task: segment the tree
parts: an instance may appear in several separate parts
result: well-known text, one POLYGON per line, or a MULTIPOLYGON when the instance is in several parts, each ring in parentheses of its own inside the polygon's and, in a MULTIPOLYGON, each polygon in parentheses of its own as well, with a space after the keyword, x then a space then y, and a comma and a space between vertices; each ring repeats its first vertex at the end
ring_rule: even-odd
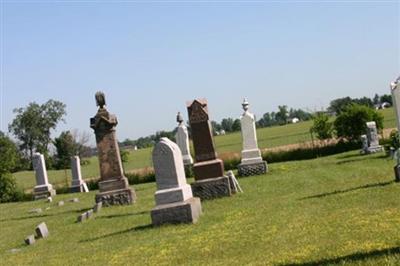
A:
POLYGON ((14 171, 18 165, 20 160, 17 147, 13 141, 4 134, 4 133, 0 131, 0 174, 6 173, 10 173, 14 171))
POLYGON ((76 155, 78 146, 77 145, 74 141, 72 134, 68 131, 65 131, 61 133, 59 137, 55 139, 53 143, 56 148, 56 153, 55 158, 56 168, 59 169, 68 169, 70 166, 70 161, 72 156, 76 155))
POLYGON ((343 137, 353 141, 359 140, 361 135, 365 134, 367 128, 366 123, 370 121, 375 121, 378 129, 383 129, 383 116, 375 110, 364 105, 352 104, 344 109, 340 115, 336 119, 334 123, 334 127, 339 137, 343 137))
POLYGON ((334 100, 330 102, 330 106, 328 107, 328 111, 332 113, 340 114, 345 108, 351 104, 352 104, 352 99, 349 97, 345 97, 343 98, 339 98, 334 100))
POLYGON ((64 121, 63 118, 66 114, 65 108, 66 108, 65 104, 61 102, 53 100, 50 100, 41 105, 34 102, 30 103, 27 107, 13 109, 16 116, 9 126, 9 130, 21 143, 20 148, 26 156, 32 159, 33 153, 35 151, 43 153, 48 156, 48 146, 51 141, 50 133, 53 128, 54 130, 60 121, 64 121))
POLYGON ((240 119, 235 119, 232 126, 232 130, 233 132, 240 131, 241 129, 241 123, 240 119))
POLYGON ((380 98, 378 94, 375 94, 373 100, 373 104, 376 105, 380 104, 380 98))
POLYGON ((71 132, 71 133, 73 140, 76 146, 75 155, 79 155, 81 158, 83 154, 87 153, 88 150, 90 150, 90 146, 88 144, 90 140, 91 136, 87 131, 80 131, 76 129, 71 132))
POLYGON ((333 123, 329 121, 329 116, 324 113, 320 112, 314 117, 314 122, 312 127, 310 128, 310 132, 316 134, 317 138, 321 140, 325 139, 329 139, 332 138, 333 128, 333 123))
POLYGON ((353 103, 358 103, 356 104, 364 105, 370 107, 374 107, 374 103, 373 102, 370 98, 366 97, 361 97, 363 98, 357 98, 352 100, 353 103))
POLYGON ((234 121, 232 118, 224 118, 221 122, 222 129, 226 131, 227 132, 232 132, 232 128, 234 121))
POLYGON ((393 104, 392 96, 389 94, 384 94, 386 95, 382 95, 380 98, 380 102, 382 103, 387 102, 391 104, 392 106, 393 104))
POLYGON ((287 123, 288 113, 287 106, 285 105, 281 106, 278 106, 279 111, 276 113, 275 118, 278 124, 282 125, 287 123))
POLYGON ((10 139, 2 132, 0 132, 0 203, 14 201, 18 200, 22 197, 22 193, 18 190, 15 179, 11 174, 12 171, 14 171, 18 164, 19 159, 17 147, 16 146, 11 139, 10 139))

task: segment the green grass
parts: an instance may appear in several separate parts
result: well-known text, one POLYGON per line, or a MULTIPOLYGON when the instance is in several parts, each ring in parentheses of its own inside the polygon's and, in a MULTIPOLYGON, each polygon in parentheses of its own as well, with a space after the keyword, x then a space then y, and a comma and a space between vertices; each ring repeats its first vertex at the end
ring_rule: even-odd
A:
POLYGON ((400 265, 400 184, 393 182, 393 161, 383 158, 382 154, 363 156, 354 151, 343 154, 305 161, 270 164, 270 174, 239 179, 244 192, 232 197, 202 202, 203 214, 196 225, 175 225, 152 228, 149 211, 154 207, 155 184, 151 183, 134 186, 138 196, 138 202, 131 206, 105 208, 93 219, 82 224, 75 223, 77 215, 93 206, 95 191, 85 194, 67 194, 56 196, 53 204, 42 201, 4 204, 0 204, 0 251, 0 265, 103 265, 108 264, 131 265, 175 265, 180 264, 203 265, 280 265, 311 262, 315 265, 400 265), (39 241, 33 246, 24 246, 23 238, 34 231, 35 226, 43 221, 47 223, 51 237, 39 241), (56 202, 78 196, 80 203, 66 203, 65 207, 57 207, 56 202), (28 214, 29 209, 52 207, 41 214, 28 214), (11 248, 20 250, 12 253, 11 248))
MULTIPOLYGON (((268 148, 311 141, 309 130, 312 124, 312 121, 300 122, 302 123, 257 129, 259 148, 268 148)), ((216 148, 219 154, 234 152, 240 152, 242 147, 241 136, 240 132, 215 137, 216 148)), ((124 170, 129 171, 135 169, 152 166, 151 157, 152 148, 148 148, 130 152, 128 162, 124 164, 124 170)), ((25 171, 14 173, 18 186, 26 190, 32 189, 35 185, 35 179, 33 171, 25 171)), ((56 186, 63 186, 70 183, 71 175, 70 171, 67 171, 67 179, 64 170, 48 170, 49 182, 56 186)), ((99 176, 99 169, 97 157, 91 157, 89 165, 82 166, 82 174, 85 179, 91 178, 95 178, 99 176)), ((395 115, 393 109, 389 108, 381 111, 385 118, 384 123, 384 128, 391 128, 395 127, 395 115)))

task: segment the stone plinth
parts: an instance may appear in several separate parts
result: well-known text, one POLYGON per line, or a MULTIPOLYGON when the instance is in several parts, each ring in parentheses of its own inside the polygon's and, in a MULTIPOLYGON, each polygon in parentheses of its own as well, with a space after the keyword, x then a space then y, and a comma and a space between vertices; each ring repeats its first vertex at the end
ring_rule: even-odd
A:
POLYGON ((200 198, 193 198, 192 189, 186 182, 185 172, 182 158, 182 154, 177 144, 174 143, 167 138, 162 138, 159 143, 157 143, 153 151, 153 163, 155 172, 157 188, 155 195, 156 206, 151 212, 151 216, 153 225, 159 225, 167 223, 192 223, 196 222, 201 212, 200 198))
POLYGON ((99 91, 96 95, 96 99, 99 109, 95 117, 91 118, 90 123, 90 127, 94 130, 96 137, 96 142, 100 168, 99 192, 95 198, 96 202, 102 202, 104 206, 130 204, 134 202, 136 198, 134 190, 130 189, 127 178, 124 176, 118 143, 116 137, 115 128, 118 123, 116 116, 109 113, 104 106, 105 102, 104 94, 99 91))
POLYGON ((155 207, 151 212, 151 217, 153 225, 160 226, 158 225, 167 224, 190 223, 196 223, 199 217, 202 212, 200 198, 193 198, 193 197, 183 202, 179 202, 162 205, 155 207))
POLYGON ((242 105, 244 112, 240 118, 241 122, 241 128, 243 148, 241 154, 242 156, 241 163, 238 167, 238 176, 248 176, 265 174, 268 170, 267 164, 262 158, 261 152, 258 147, 256 131, 255 122, 255 116, 249 110, 249 104, 246 99, 245 99, 242 105))
POLYGON ((33 192, 34 200, 41 199, 45 199, 49 197, 57 195, 56 194, 56 192, 48 181, 48 179, 46 167, 44 157, 43 155, 39 153, 35 153, 33 157, 33 166, 35 173, 36 181, 37 185, 34 188, 33 192))
POLYGON ((224 173, 224 166, 222 160, 217 158, 212 131, 211 123, 209 117, 207 103, 206 99, 199 99, 187 103, 187 106, 192 136, 193 145, 195 153, 195 160, 196 162, 193 167, 195 181, 192 185, 192 189, 195 196, 198 196, 202 199, 208 199, 231 195, 229 184, 229 182, 223 182, 220 180, 225 180, 224 173), (215 185, 215 189, 211 187, 215 185))
POLYGON ((223 177, 206 179, 200 180, 195 182, 191 184, 192 189, 194 197, 198 197, 202 200, 208 200, 232 195, 230 182, 228 177, 224 176, 223 177))
POLYGON ((71 193, 80 192, 89 192, 87 185, 83 179, 82 178, 81 171, 80 160, 79 156, 75 156, 71 158, 71 163, 72 181, 70 191, 71 193))

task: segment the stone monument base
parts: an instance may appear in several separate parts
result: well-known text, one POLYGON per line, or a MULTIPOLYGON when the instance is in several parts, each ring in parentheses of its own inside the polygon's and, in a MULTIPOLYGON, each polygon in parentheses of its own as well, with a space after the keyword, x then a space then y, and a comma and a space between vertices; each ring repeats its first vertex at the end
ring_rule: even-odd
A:
POLYGON ((194 197, 185 201, 167 204, 160 205, 155 207, 151 212, 152 225, 158 226, 164 224, 190 223, 196 223, 199 217, 202 212, 201 207, 201 203, 199 198, 194 197))
POLYGON ((238 167, 238 175, 241 176, 246 176, 261 175, 266 173, 267 171, 268 173, 268 167, 266 161, 260 161, 262 162, 248 163, 241 163, 238 167))
POLYGON ((225 176, 222 176, 222 177, 206 179, 202 180, 198 180, 191 184, 193 196, 198 197, 202 200, 206 200, 211 199, 228 196, 231 196, 231 188, 229 178, 225 176))
POLYGON ((394 167, 395 177, 395 182, 400 182, 400 164, 399 164, 394 167))
POLYGON ((380 146, 372 146, 367 148, 366 153, 369 154, 380 152, 382 152, 384 150, 382 146, 378 145, 380 146))
POLYGON ((194 175, 196 180, 200 180, 220 177, 224 175, 224 165, 222 160, 220 159, 215 159, 213 160, 205 161, 203 162, 195 163, 193 167, 194 175))
POLYGON ((83 183, 77 186, 74 186, 70 187, 70 193, 82 193, 89 192, 88 188, 86 183, 83 183))
POLYGON ((47 199, 45 198, 51 197, 56 195, 56 191, 53 188, 51 184, 47 184, 49 185, 38 186, 34 187, 33 196, 34 200, 43 199, 47 199))
POLYGON ((136 199, 136 195, 134 191, 130 189, 126 177, 122 177, 124 178, 103 181, 99 182, 99 189, 100 193, 97 194, 95 198, 96 203, 101 202, 104 206, 117 205, 126 205, 134 203, 136 199))

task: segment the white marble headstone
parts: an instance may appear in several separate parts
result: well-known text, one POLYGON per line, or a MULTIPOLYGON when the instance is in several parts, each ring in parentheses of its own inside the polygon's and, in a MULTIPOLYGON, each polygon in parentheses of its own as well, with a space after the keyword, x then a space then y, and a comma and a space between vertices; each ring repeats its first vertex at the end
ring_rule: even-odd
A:
MULTIPOLYGON (((176 142, 180 149, 182 153, 183 161, 185 165, 189 165, 193 164, 193 160, 190 153, 189 138, 189 136, 187 128, 184 124, 183 120, 178 119, 178 123, 179 123, 175 137, 176 138, 176 142)), ((178 118, 180 116, 179 112, 178 114, 178 118)))
POLYGON ((187 184, 181 151, 176 143, 173 142, 167 138, 161 138, 160 142, 156 144, 153 153, 153 163, 156 177, 157 191, 155 194, 156 204, 158 205, 184 201, 193 197, 191 187, 187 184))
POLYGON ((39 153, 35 153, 33 156, 33 166, 35 173, 37 186, 49 185, 47 173, 44 156, 43 155, 39 153))
POLYGON ((367 135, 370 148, 371 147, 379 146, 379 140, 376 123, 375 121, 371 121, 366 123, 367 125, 367 135))
POLYGON ((391 83, 391 88, 392 98, 395 114, 396 112, 397 124, 398 128, 398 132, 400 132, 400 77, 398 77, 395 81, 391 83))
POLYGON ((248 104, 246 99, 243 104, 243 107, 245 111, 240 118, 241 122, 241 127, 243 147, 242 152, 242 163, 253 163, 262 162, 261 152, 258 148, 257 137, 256 133, 255 120, 255 116, 248 109, 248 104))

